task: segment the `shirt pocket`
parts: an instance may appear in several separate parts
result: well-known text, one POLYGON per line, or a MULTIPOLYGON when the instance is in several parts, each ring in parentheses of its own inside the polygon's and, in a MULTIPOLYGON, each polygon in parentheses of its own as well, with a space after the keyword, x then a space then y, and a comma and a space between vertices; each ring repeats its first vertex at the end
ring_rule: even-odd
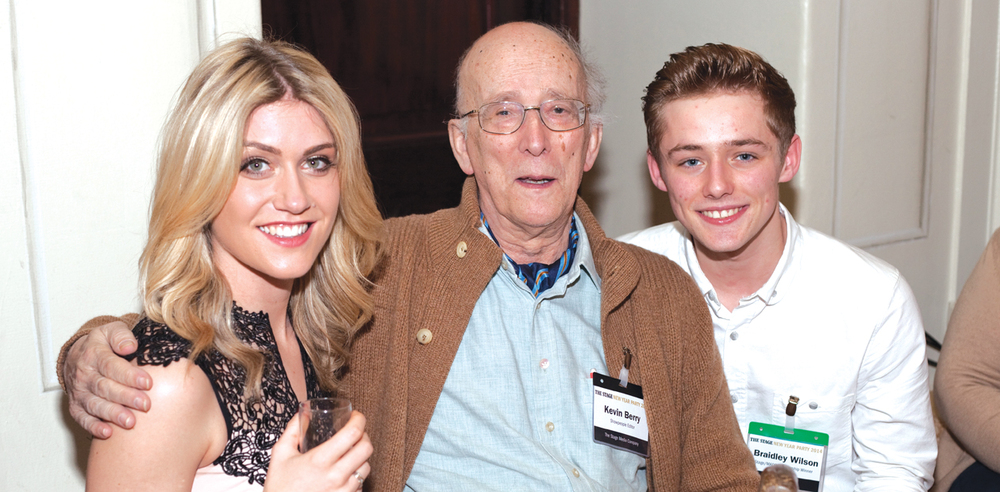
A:
POLYGON ((774 392, 773 399, 772 422, 776 425, 785 425, 786 417, 785 411, 790 395, 798 396, 799 400, 796 411, 794 424, 795 428, 828 434, 829 440, 826 462, 827 470, 832 466, 848 461, 852 455, 852 442, 853 428, 851 415, 856 399, 854 394, 845 396, 812 394, 805 392, 787 391, 789 392, 774 392))

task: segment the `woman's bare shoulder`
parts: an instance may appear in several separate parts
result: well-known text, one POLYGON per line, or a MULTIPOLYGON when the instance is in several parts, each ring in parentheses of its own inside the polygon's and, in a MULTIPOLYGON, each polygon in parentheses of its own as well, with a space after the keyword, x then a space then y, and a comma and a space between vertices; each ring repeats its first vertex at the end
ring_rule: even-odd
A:
POLYGON ((226 425, 210 382, 199 366, 189 359, 182 358, 165 366, 147 365, 142 367, 152 376, 153 384, 148 393, 152 404, 147 412, 134 412, 136 419, 135 426, 129 430, 117 429, 108 440, 93 440, 88 463, 87 476, 87 490, 190 490, 197 469, 208 465, 221 454, 227 439, 226 425))

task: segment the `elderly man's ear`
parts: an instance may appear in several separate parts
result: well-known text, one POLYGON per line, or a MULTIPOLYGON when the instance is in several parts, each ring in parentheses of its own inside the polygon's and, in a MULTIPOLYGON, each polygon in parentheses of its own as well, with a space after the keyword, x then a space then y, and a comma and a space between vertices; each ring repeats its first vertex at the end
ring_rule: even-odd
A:
POLYGON ((589 171, 593 166, 598 155, 603 136, 603 124, 594 124, 589 130, 591 133, 589 142, 587 148, 587 154, 585 163, 584 172, 589 171))
POLYGON ((449 140, 453 151, 453 154, 459 164, 460 168, 468 175, 473 175, 474 173, 469 157, 467 143, 467 137, 466 133, 462 131, 462 120, 458 119, 451 119, 448 123, 449 140))

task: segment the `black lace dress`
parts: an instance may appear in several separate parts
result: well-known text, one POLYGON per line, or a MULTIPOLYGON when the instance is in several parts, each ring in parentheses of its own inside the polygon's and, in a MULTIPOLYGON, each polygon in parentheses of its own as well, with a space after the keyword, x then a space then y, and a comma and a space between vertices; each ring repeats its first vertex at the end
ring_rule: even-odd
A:
MULTIPOLYGON (((193 490, 259 490, 262 486, 269 466, 271 449, 296 411, 299 403, 283 368, 267 315, 263 312, 249 313, 234 304, 232 314, 235 333, 242 341, 268 355, 261 386, 262 399, 249 404, 243 396, 245 372, 240 366, 213 350, 202 353, 195 362, 204 371, 212 385, 227 425, 228 441, 224 450, 211 466, 199 469, 193 490)), ((130 358, 136 358, 139 365, 152 365, 165 366, 189 355, 190 343, 165 326, 144 318, 132 329, 138 340, 138 349, 130 358)), ((300 345, 308 397, 313 398, 331 396, 320 389, 312 362, 300 345)))

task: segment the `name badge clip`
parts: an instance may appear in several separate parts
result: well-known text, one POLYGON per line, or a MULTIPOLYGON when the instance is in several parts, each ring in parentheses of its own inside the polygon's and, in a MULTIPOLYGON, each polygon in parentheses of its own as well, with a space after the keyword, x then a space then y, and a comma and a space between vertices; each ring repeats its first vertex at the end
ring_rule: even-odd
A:
POLYGON ((786 417, 784 432, 787 434, 794 434, 795 430, 795 426, 794 424, 796 411, 799 398, 793 395, 790 395, 785 411, 786 417))
POLYGON ((619 379, 619 385, 624 388, 628 386, 628 378, 629 370, 631 365, 632 357, 632 353, 627 347, 623 347, 624 360, 622 369, 620 370, 619 379))

